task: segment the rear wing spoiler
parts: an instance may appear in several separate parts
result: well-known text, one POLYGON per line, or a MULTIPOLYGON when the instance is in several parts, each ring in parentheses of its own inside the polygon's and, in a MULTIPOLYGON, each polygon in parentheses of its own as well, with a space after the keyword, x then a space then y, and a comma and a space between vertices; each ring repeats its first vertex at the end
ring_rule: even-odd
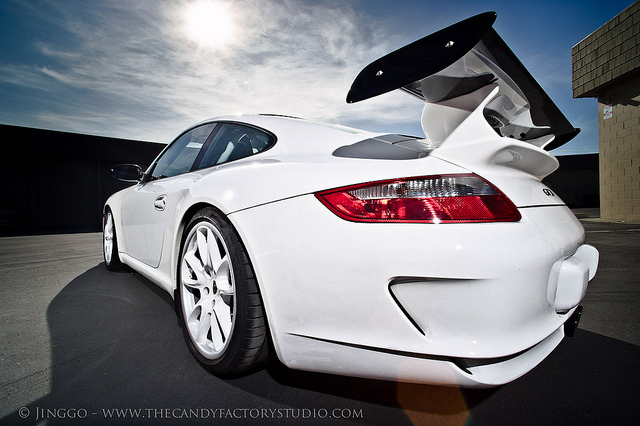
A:
MULTIPOLYGON (((539 84, 492 27, 497 16, 496 12, 487 12, 467 19, 418 40, 378 59, 367 66, 357 75, 347 96, 347 102, 352 103, 371 98, 396 89, 402 90, 426 102, 425 114, 428 104, 449 105, 460 105, 460 99, 465 104, 479 96, 466 96, 488 86, 498 86, 498 91, 490 91, 492 100, 479 99, 476 105, 464 105, 463 109, 471 109, 485 103, 483 113, 486 121, 499 135, 524 141, 548 150, 554 149, 566 143, 578 134, 580 129, 574 128, 539 84)), ((428 138, 430 132, 423 114, 423 128, 428 138)), ((433 141, 436 146, 446 138, 446 134, 440 141, 433 141)))

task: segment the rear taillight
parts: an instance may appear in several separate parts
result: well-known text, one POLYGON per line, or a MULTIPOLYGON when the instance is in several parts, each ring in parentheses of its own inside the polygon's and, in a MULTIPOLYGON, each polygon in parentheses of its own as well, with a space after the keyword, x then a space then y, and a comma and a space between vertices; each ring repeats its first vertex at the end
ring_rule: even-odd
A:
POLYGON ((500 191, 488 182, 474 174, 431 176, 381 181, 339 188, 314 194, 320 201, 338 216, 346 220, 361 222, 408 222, 431 223, 491 222, 502 221, 518 221, 522 217, 514 204, 500 191))

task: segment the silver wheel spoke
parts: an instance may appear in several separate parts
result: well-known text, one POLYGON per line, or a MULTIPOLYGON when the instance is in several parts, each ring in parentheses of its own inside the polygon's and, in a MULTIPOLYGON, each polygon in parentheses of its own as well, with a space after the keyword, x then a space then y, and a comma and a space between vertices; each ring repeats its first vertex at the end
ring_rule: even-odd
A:
POLYGON ((203 312, 197 325, 197 331, 195 340, 201 344, 206 344, 208 336, 209 331, 211 328, 211 321, 210 319, 212 315, 210 312, 203 312))
POLYGON ((218 269, 215 276, 215 280, 218 291, 224 295, 234 295, 234 290, 230 279, 229 268, 229 262, 227 261, 225 256, 224 260, 218 269))
MULTIPOLYGON (((187 308, 185 306, 185 313, 186 321, 190 331, 197 330, 199 323, 201 319, 200 315, 201 313, 201 306, 193 306, 189 312, 186 312, 187 308)), ((196 335, 197 337, 197 332, 196 335)))
POLYGON ((195 254, 195 250, 189 250, 184 256, 183 273, 182 278, 184 284, 190 287, 203 287, 207 282, 203 266, 201 260, 197 258, 195 254), (195 276, 195 280, 191 275, 191 270, 195 276))
POLYGON ((227 339, 230 333, 232 325, 232 318, 231 309, 229 305, 224 301, 222 297, 217 297, 213 309, 216 317, 219 328, 225 340, 227 339))
POLYGON ((222 333, 220 329, 219 320, 216 313, 215 307, 214 312, 211 316, 211 331, 213 348, 218 351, 222 349, 226 340, 222 333))

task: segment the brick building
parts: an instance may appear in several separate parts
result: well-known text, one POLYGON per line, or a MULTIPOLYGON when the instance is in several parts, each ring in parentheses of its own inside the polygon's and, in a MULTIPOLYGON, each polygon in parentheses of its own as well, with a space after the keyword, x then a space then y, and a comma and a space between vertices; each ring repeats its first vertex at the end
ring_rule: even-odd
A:
POLYGON ((621 220, 640 220, 640 1, 637 1, 577 44, 572 49, 572 79, 573 96, 577 98, 594 97, 598 99, 599 127, 600 210, 602 218, 621 220))

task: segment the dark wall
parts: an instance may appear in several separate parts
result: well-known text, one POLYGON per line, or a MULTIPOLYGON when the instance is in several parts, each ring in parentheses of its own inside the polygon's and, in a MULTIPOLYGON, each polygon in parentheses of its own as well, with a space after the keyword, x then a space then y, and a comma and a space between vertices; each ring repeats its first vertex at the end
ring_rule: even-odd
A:
POLYGON ((586 154, 582 155, 576 155, 558 156, 557 158, 560 164, 560 168, 542 181, 558 194, 569 207, 574 208, 588 208, 593 207, 598 208, 600 200, 599 195, 599 154, 586 154))
POLYGON ((111 194, 126 187, 126 183, 118 181, 110 175, 111 168, 117 164, 134 163, 146 167, 165 146, 161 144, 28 128, 4 125, 0 125, 0 180, 3 184, 3 195, 0 199, 0 235, 8 235, 32 233, 81 232, 101 230, 102 205, 111 194))

